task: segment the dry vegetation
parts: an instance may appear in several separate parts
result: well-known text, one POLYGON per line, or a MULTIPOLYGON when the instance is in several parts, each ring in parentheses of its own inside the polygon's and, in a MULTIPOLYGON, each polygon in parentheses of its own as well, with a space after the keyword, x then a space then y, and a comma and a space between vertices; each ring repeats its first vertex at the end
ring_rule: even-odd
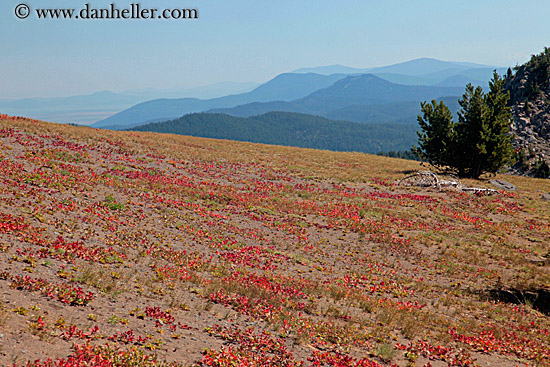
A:
MULTIPOLYGON (((550 191, 550 181, 503 175, 519 189, 515 192, 481 195, 417 188, 398 188, 395 181, 423 167, 415 162, 354 153, 341 153, 168 135, 106 131, 0 116, 0 338, 0 364, 23 366, 188 366, 192 365, 231 366, 550 366, 549 286, 550 282, 550 202, 541 200, 541 194, 550 191)), ((484 180, 462 182, 467 186, 491 187, 484 180)))

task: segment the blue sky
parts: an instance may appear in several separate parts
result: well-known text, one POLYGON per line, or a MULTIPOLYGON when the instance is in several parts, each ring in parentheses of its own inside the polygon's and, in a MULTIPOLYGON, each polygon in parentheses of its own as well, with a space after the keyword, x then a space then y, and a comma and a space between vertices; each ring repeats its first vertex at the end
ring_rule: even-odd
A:
POLYGON ((332 0, 112 0, 0 0, 0 99, 42 96, 66 96, 104 90, 121 91, 137 88, 167 88, 199 86, 225 81, 265 81, 280 73, 303 67, 337 64, 362 68, 386 65, 422 57, 504 66, 511 66, 521 63, 550 44, 550 2, 537 0, 518 1, 500 0, 471 1, 393 0, 380 1, 332 0), (129 7, 132 2, 139 3, 144 8, 195 8, 199 10, 199 20, 39 20, 33 15, 22 21, 14 16, 15 5, 26 2, 32 9, 54 7, 81 8, 88 2, 93 7, 105 7, 113 1, 118 8, 129 7))

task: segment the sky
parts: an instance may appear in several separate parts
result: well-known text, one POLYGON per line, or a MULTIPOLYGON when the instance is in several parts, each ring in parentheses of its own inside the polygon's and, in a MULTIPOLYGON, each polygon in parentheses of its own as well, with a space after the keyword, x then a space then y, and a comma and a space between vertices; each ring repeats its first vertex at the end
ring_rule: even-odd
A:
POLYGON ((524 62, 550 44, 550 2, 539 0, 464 0, 458 1, 412 0, 276 0, 0 0, 0 99, 69 96, 107 90, 118 92, 132 89, 194 87, 226 81, 251 82, 264 82, 279 74, 300 68, 337 64, 361 68, 382 66, 424 57, 434 58, 446 61, 462 61, 498 66, 513 66, 524 62), (113 2, 119 10, 138 3, 143 8, 172 9, 198 9, 199 19, 137 20, 38 19, 34 10, 42 8, 84 8, 87 2, 91 8, 108 8, 113 2), (17 19, 14 11, 19 4, 27 4, 31 10, 27 19, 17 19))

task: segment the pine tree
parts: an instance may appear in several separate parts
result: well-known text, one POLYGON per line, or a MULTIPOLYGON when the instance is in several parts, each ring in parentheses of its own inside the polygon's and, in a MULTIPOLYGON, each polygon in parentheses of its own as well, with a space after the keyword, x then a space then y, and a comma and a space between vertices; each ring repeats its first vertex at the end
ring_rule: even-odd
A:
POLYGON ((503 94, 504 81, 495 71, 492 79, 489 83, 489 91, 486 95, 479 86, 475 88, 470 84, 466 85, 466 90, 459 102, 461 109, 458 115, 458 122, 454 123, 450 111, 441 101, 438 105, 434 100, 431 104, 425 102, 421 104, 423 117, 418 116, 418 121, 422 132, 418 133, 419 137, 419 147, 414 150, 422 158, 438 168, 444 168, 464 177, 478 178, 484 172, 496 172, 500 169, 512 158, 513 152, 511 143, 510 126, 511 115, 507 104, 509 93, 503 94))
POLYGON ((448 163, 458 171, 459 176, 472 177, 479 177, 484 159, 487 152, 485 144, 483 144, 484 138, 487 134, 487 127, 484 119, 487 107, 484 102, 484 95, 482 90, 479 86, 475 88, 470 83, 466 87, 466 91, 459 103, 461 110, 458 114, 459 118, 455 126, 456 134, 456 139, 453 145, 453 159, 448 163))
POLYGON ((423 133, 418 132, 419 140, 419 147, 413 147, 414 153, 419 156, 422 160, 426 161, 435 166, 441 167, 449 165, 449 154, 451 151, 449 145, 454 140, 452 136, 453 133, 452 128, 453 124, 451 111, 442 101, 438 104, 433 99, 430 104, 426 102, 421 102, 421 109, 424 117, 418 116, 418 121, 423 133))
POLYGON ((514 152, 512 145, 512 136, 510 132, 511 116, 510 109, 507 105, 509 98, 509 92, 503 93, 505 81, 495 71, 492 79, 489 83, 490 90, 485 97, 485 103, 487 107, 487 116, 485 117, 487 128, 487 135, 484 135, 487 154, 484 164, 483 170, 489 172, 496 172, 499 170, 512 159, 514 152))

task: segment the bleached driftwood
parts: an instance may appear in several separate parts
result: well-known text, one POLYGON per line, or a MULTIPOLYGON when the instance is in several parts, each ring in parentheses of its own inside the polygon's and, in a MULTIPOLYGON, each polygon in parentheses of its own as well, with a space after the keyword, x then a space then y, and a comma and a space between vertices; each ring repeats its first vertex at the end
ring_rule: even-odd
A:
POLYGON ((465 192, 484 193, 489 195, 498 193, 498 191, 493 189, 482 188, 468 187, 463 187, 465 188, 461 188, 461 191, 465 192))
POLYGON ((440 188, 440 182, 437 176, 433 173, 429 171, 421 171, 407 176, 399 181, 398 186, 408 186, 431 187, 435 187, 440 188))
POLYGON ((459 181, 447 180, 440 180, 437 175, 430 171, 421 171, 407 176, 399 181, 397 186, 406 186, 431 187, 440 190, 443 188, 452 188, 464 192, 484 193, 489 194, 499 193, 497 190, 491 189, 472 187, 463 187, 459 181))

